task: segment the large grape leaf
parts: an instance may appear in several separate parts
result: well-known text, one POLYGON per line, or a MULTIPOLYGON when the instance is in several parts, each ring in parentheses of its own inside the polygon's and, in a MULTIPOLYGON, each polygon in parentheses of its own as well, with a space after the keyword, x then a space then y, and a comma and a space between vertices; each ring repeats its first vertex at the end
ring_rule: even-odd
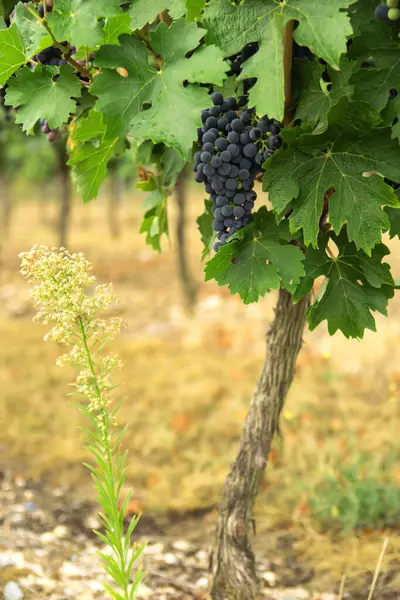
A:
POLYGON ((30 132, 39 118, 44 118, 48 121, 50 128, 57 128, 67 122, 70 114, 75 112, 76 106, 75 98, 79 97, 81 93, 81 86, 70 65, 64 65, 59 68, 38 66, 33 73, 27 66, 20 70, 9 82, 5 98, 5 104, 19 109, 16 118, 16 123, 23 123, 23 131, 30 132))
POLYGON ((146 45, 134 35, 120 37, 120 46, 109 46, 101 48, 96 59, 96 65, 102 67, 102 73, 97 76, 91 87, 91 92, 98 97, 97 108, 113 121, 114 132, 116 136, 126 132, 130 126, 133 136, 139 141, 150 139, 155 142, 162 142, 177 149, 182 157, 186 158, 194 140, 199 122, 200 111, 210 103, 207 90, 197 85, 182 85, 185 80, 195 84, 203 82, 222 84, 227 66, 219 49, 214 46, 200 48, 189 59, 184 55, 197 46, 205 31, 193 23, 182 20, 175 22, 169 27, 164 23, 160 23, 156 30, 151 33, 150 39, 152 48, 164 60, 158 69, 149 63, 146 45), (116 72, 116 67, 124 67, 129 76, 123 77, 116 72), (146 110, 141 110, 146 103, 146 110))
POLYGON ((316 246, 320 221, 326 193, 333 188, 334 192, 329 201, 329 221, 337 234, 346 223, 349 240, 354 241, 358 249, 363 249, 368 255, 376 243, 380 242, 382 231, 389 229, 389 221, 383 206, 398 206, 398 200, 393 190, 376 172, 394 181, 400 181, 400 150, 398 144, 390 138, 389 129, 370 129, 381 121, 379 115, 363 103, 351 103, 345 97, 329 112, 329 127, 325 133, 318 135, 301 135, 286 148, 275 154, 265 165, 264 190, 269 192, 269 198, 278 213, 283 213, 290 203, 293 210, 290 219, 291 231, 303 230, 304 242, 316 246))
POLYGON ((91 48, 102 42, 103 36, 102 23, 98 20, 102 17, 111 17, 122 13, 119 0, 57 0, 51 13, 48 14, 47 19, 57 40, 61 41, 67 40, 73 45, 78 47, 85 46, 91 48))
POLYGON ((267 113, 272 117, 282 120, 284 112, 284 100, 283 45, 282 32, 285 25, 291 20, 296 20, 299 24, 295 31, 294 36, 298 44, 309 47, 316 55, 324 59, 334 69, 339 70, 340 56, 346 52, 346 40, 353 33, 350 21, 345 11, 354 0, 290 0, 280 3, 273 0, 247 0, 246 4, 235 5, 228 0, 212 0, 204 11, 203 22, 208 31, 206 39, 208 43, 215 44, 221 48, 225 56, 229 56, 240 51, 246 43, 259 41, 260 47, 259 52, 244 63, 242 77, 257 77, 258 81, 250 91, 250 104, 255 105, 260 113, 267 113), (274 94, 266 94, 264 90, 274 90, 274 94))
POLYGON ((134 0, 129 10, 129 14, 132 20, 131 25, 133 30, 141 30, 147 23, 151 23, 156 19, 158 14, 162 13, 162 12, 167 9, 172 19, 177 20, 185 14, 186 7, 185 4, 185 0, 134 0))
POLYGON ((86 118, 79 121, 71 136, 72 145, 74 149, 68 164, 72 167, 72 171, 74 179, 82 195, 82 198, 85 203, 96 197, 100 187, 107 175, 107 164, 114 152, 118 139, 114 136, 109 134, 107 126, 103 121, 102 115, 93 109, 86 118))
POLYGON ((265 209, 260 209, 256 224, 247 228, 247 232, 243 233, 243 239, 235 239, 220 248, 217 254, 207 262, 205 270, 206 281, 214 278, 220 286, 228 285, 231 294, 238 293, 245 304, 255 302, 269 291, 282 287, 293 292, 304 272, 302 263, 304 256, 300 249, 288 243, 288 233, 285 223, 276 224, 274 216, 265 209))
POLYGON ((393 296, 394 281, 391 275, 389 265, 382 262, 385 256, 391 252, 382 244, 376 245, 370 257, 362 251, 358 251, 353 243, 349 243, 344 232, 339 238, 332 236, 333 240, 339 251, 337 257, 332 257, 327 254, 325 249, 327 238, 323 244, 321 237, 319 250, 308 248, 304 264, 306 272, 299 285, 294 296, 296 301, 310 292, 317 277, 323 276, 327 278, 319 296, 314 301, 308 313, 308 321, 311 330, 315 329, 325 319, 328 323, 328 332, 332 335, 340 329, 346 337, 363 338, 365 328, 376 331, 375 320, 372 313, 377 311, 385 315, 389 298, 393 296))
POLYGON ((336 71, 323 65, 319 61, 313 60, 299 59, 295 61, 294 69, 295 89, 295 94, 298 98, 295 120, 300 119, 304 126, 312 125, 314 133, 321 133, 327 129, 328 125, 327 117, 330 110, 343 96, 351 97, 355 88, 348 82, 357 66, 357 62, 342 58, 340 65, 342 70, 336 71), (331 83, 327 83, 321 76, 326 72, 331 83))
POLYGON ((13 23, 10 28, 0 30, 0 85, 4 85, 11 76, 26 62, 24 41, 21 33, 15 23, 13 23))

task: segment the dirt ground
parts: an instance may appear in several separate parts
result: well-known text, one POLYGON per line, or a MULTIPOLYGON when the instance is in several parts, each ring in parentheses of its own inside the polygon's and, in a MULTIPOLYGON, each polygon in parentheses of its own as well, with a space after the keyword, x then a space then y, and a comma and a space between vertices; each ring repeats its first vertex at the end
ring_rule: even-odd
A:
MULTIPOLYGON (((84 252, 93 263, 100 282, 112 281, 121 300, 118 310, 130 323, 114 347, 124 360, 120 392, 126 399, 123 415, 131 424, 124 444, 130 449, 129 480, 135 492, 130 511, 142 511, 161 535, 182 535, 182 526, 191 543, 211 540, 220 490, 236 450, 240 431, 265 352, 265 333, 272 318, 275 294, 255 305, 243 306, 238 298, 202 279, 201 245, 195 222, 204 200, 193 187, 190 191, 187 231, 188 239, 187 257, 198 288, 198 299, 191 313, 185 309, 177 269, 174 229, 174 202, 171 198, 171 244, 165 241, 163 254, 153 253, 139 233, 142 197, 127 194, 121 207, 122 237, 112 241, 108 230, 106 198, 86 207, 74 202, 70 249, 84 252)), ((398 342, 400 326, 400 302, 397 296, 389 308, 389 319, 377 317, 378 333, 367 332, 363 341, 348 341, 340 334, 330 339, 325 326, 307 335, 294 382, 282 418, 283 435, 271 453, 269 470, 256 508, 257 534, 254 547, 263 554, 295 558, 313 573, 304 585, 311 590, 337 590, 344 573, 349 598, 364 598, 386 536, 390 539, 382 565, 389 587, 400 590, 400 538, 398 534, 400 471, 398 431, 400 423, 400 375, 398 342)), ((59 485, 78 498, 91 498, 90 478, 81 463, 86 457, 78 427, 81 421, 76 409, 70 406, 65 395, 74 373, 54 366, 59 349, 42 341, 44 331, 33 323, 26 286, 19 275, 18 253, 37 243, 57 245, 57 201, 35 198, 28 202, 18 196, 10 236, 3 244, 0 278, 0 454, 2 466, 50 487, 59 485)), ((391 262, 395 279, 400 279, 399 243, 393 240, 391 262)))

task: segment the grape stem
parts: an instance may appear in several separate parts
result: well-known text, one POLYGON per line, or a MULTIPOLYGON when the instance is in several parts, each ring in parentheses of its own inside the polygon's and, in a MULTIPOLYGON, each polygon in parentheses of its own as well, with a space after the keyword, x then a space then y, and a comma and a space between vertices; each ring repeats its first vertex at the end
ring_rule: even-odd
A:
POLYGON ((53 46, 61 51, 63 56, 67 63, 74 67, 78 71, 92 82, 94 78, 88 69, 81 65, 70 56, 68 55, 69 47, 67 48, 57 41, 53 33, 46 20, 46 17, 42 18, 38 15, 36 11, 31 8, 27 3, 26 6, 27 9, 41 24, 46 30, 49 34, 53 42, 53 46))

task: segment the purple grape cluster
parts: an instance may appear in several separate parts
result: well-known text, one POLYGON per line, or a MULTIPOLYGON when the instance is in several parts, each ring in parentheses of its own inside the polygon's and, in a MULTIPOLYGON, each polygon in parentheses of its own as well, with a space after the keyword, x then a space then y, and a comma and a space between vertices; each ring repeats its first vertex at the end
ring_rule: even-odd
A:
POLYGON ((40 121, 41 129, 42 133, 46 134, 46 138, 48 142, 52 143, 58 140, 60 136, 58 130, 56 129, 51 129, 49 126, 48 122, 44 119, 40 119, 40 121))
POLYGON ((202 111, 201 117, 203 125, 198 131, 198 142, 203 148, 194 155, 194 169, 196 182, 205 184, 205 189, 210 196, 214 218, 212 225, 219 237, 214 246, 215 252, 227 242, 231 236, 250 222, 252 210, 257 196, 253 188, 256 175, 262 171, 262 165, 282 144, 282 139, 279 134, 281 129, 279 124, 265 116, 260 119, 256 116, 255 109, 247 109, 247 96, 242 96, 237 101, 234 97, 223 98, 222 94, 215 92, 210 95, 214 105, 209 109, 202 111))

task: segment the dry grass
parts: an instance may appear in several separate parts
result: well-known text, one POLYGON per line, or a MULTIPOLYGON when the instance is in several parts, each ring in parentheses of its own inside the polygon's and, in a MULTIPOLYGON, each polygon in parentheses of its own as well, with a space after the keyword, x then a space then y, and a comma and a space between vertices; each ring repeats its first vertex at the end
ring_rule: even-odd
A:
MULTIPOLYGON (((137 493, 137 503, 146 512, 161 513, 169 509, 184 510, 213 505, 217 501, 223 481, 237 448, 239 433, 264 354, 264 333, 273 314, 274 296, 248 308, 214 285, 202 283, 199 237, 193 223, 202 206, 202 197, 191 194, 188 259, 199 286, 199 301, 190 317, 182 307, 174 250, 168 247, 160 257, 145 246, 143 236, 138 236, 141 198, 133 196, 126 197, 123 207, 124 234, 121 240, 110 241, 105 219, 106 207, 102 201, 88 207, 75 206, 71 248, 84 251, 93 262, 100 279, 113 282, 122 301, 120 310, 129 320, 129 328, 115 346, 126 364, 121 380, 123 393, 127 398, 123 415, 132 423, 125 443, 130 447, 130 480, 137 493)), ((338 468, 362 455, 369 456, 377 478, 400 484, 398 433, 400 424, 398 342, 400 323, 400 303, 396 298, 390 310, 390 320, 378 318, 379 333, 368 333, 363 342, 347 341, 340 335, 330 339, 324 327, 308 335, 283 417, 283 441, 278 440, 270 458, 271 466, 257 506, 259 532, 288 528, 297 538, 296 551, 315 564, 322 579, 339 581, 347 565, 347 581, 367 570, 374 570, 386 531, 361 531, 345 536, 332 530, 324 532, 312 514, 309 497, 325 477, 338 472, 338 468)), ((71 373, 53 366, 59 349, 42 342, 43 331, 31 322, 32 313, 18 316, 26 302, 27 291, 18 275, 18 251, 29 249, 33 243, 56 244, 56 233, 43 220, 39 202, 19 203, 16 211, 12 235, 4 252, 4 262, 0 277, 0 395, 1 447, 4 460, 12 461, 24 472, 89 493, 87 474, 79 464, 85 457, 78 428, 80 420, 76 410, 68 405, 65 394, 71 373)), ((393 532, 383 567, 399 555, 400 543, 397 534, 393 532)), ((267 548, 273 538, 259 534, 257 546, 267 548)), ((49 202, 45 211, 47 222, 54 218, 55 204, 49 202)), ((395 278, 400 278, 400 260, 392 259, 395 278)))

